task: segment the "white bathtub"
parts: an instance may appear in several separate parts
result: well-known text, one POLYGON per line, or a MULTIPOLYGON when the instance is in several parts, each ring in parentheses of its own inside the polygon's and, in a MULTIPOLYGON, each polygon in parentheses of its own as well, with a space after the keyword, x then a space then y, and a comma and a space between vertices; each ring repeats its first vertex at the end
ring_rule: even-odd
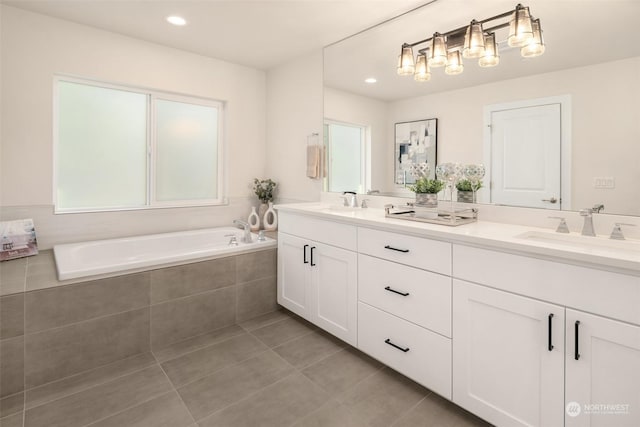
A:
POLYGON ((257 235, 252 234, 253 243, 241 243, 243 231, 232 227, 215 228, 104 240, 58 245, 54 246, 55 259, 59 280, 64 280, 129 271, 138 271, 146 268, 202 259, 211 259, 237 253, 248 252, 278 246, 274 239, 268 238, 264 241, 257 241, 257 235), (230 235, 236 235, 238 246, 229 245, 230 235))

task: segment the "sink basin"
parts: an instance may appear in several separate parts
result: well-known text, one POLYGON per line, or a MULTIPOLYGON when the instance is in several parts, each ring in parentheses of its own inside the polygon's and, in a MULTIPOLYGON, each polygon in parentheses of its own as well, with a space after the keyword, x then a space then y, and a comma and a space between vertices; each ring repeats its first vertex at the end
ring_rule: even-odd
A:
POLYGON ((615 240, 604 237, 594 237, 571 234, 565 234, 552 232, 530 231, 515 236, 516 238, 526 240, 533 242, 540 242, 581 249, 592 249, 609 250, 631 252, 640 255, 640 242, 633 240, 615 240))
POLYGON ((364 208, 358 207, 354 207, 339 205, 332 205, 325 209, 332 211, 341 212, 353 212, 360 211, 364 208))

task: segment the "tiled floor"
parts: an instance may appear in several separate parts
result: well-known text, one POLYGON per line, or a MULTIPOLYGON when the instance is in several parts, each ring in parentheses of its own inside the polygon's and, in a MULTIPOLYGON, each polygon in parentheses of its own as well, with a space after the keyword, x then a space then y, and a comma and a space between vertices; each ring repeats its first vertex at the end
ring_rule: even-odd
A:
MULTIPOLYGON (((134 426, 138 427, 289 426, 396 426, 400 427, 435 426, 443 427, 488 426, 484 422, 306 322, 284 311, 278 311, 246 322, 187 340, 151 354, 143 354, 26 391, 23 399, 26 410, 14 402, 14 414, 4 411, 0 427, 115 427, 134 426)), ((13 400, 20 401, 22 393, 13 400)))

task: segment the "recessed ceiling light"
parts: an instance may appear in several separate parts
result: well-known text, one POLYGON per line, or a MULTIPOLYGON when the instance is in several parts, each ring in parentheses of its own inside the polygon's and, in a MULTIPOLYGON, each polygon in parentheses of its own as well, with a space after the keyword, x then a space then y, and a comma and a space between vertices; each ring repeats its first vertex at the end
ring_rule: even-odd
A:
POLYGON ((365 82, 371 84, 376 83, 377 81, 377 79, 372 77, 370 78, 365 79, 365 82))
POLYGON ((179 26, 183 26, 187 23, 185 19, 179 16, 168 16, 166 19, 168 22, 174 25, 179 26))

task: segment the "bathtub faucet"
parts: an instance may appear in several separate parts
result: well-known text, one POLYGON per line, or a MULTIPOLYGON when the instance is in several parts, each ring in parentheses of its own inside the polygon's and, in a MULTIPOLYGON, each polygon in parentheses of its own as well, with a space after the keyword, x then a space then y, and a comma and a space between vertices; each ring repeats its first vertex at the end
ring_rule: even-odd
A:
POLYGON ((244 231, 244 236, 243 234, 242 242, 247 243, 252 243, 252 238, 250 229, 250 225, 246 222, 241 220, 235 219, 234 221, 233 219, 233 224, 242 226, 244 231))

